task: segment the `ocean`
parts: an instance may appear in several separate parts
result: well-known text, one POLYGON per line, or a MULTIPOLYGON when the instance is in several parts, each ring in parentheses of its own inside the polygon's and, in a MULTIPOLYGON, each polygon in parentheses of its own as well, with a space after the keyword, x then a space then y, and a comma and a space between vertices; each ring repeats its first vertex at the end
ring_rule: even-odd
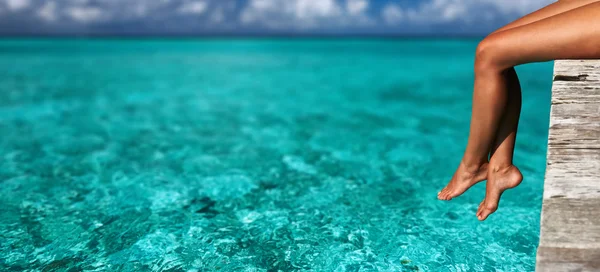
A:
POLYGON ((484 182, 449 203, 437 200, 437 192, 447 184, 460 160, 466 144, 470 119, 474 52, 479 39, 307 39, 0 39, 0 268, 4 271, 344 271, 533 271, 538 240, 549 116, 552 63, 543 63, 516 67, 523 87, 523 108, 514 162, 524 174, 524 183, 503 195, 499 210, 483 223, 474 216, 485 192, 484 182))

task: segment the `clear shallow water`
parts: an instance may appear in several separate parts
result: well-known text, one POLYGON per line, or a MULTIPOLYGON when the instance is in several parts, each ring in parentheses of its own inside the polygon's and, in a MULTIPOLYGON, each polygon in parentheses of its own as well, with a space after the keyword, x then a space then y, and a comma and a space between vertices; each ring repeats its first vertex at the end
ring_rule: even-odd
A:
POLYGON ((63 271, 94 270, 133 271, 140 270, 197 271, 533 271, 537 243, 546 147, 551 79, 551 63, 518 67, 524 91, 524 103, 515 161, 526 177, 521 186, 504 194, 499 211, 482 224, 473 215, 485 192, 481 183, 455 201, 437 202, 435 193, 445 185, 460 160, 468 133, 473 75, 471 67, 476 40, 340 40, 88 41, 82 40, 0 41, 0 269, 63 271))

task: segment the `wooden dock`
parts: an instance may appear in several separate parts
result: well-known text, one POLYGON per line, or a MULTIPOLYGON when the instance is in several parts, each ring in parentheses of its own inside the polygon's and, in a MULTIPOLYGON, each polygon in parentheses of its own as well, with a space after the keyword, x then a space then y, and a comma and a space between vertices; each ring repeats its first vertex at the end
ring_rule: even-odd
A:
POLYGON ((548 149, 541 221, 541 233, 539 247, 537 253, 537 271, 600 271, 600 60, 561 60, 555 62, 548 149))

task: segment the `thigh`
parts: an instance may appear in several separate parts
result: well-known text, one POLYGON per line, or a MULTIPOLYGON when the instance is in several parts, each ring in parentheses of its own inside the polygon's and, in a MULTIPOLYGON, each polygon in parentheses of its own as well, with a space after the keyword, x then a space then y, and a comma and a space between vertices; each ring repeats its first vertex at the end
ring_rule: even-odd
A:
POLYGON ((600 2, 600 0, 561 0, 522 17, 510 23, 495 31, 494 33, 510 29, 528 24, 550 17, 596 2, 600 2))
POLYGON ((483 41, 487 43, 487 51, 491 56, 492 63, 501 68, 506 68, 525 63, 547 61, 558 59, 583 59, 600 58, 600 1, 562 13, 528 24, 492 34, 483 41))

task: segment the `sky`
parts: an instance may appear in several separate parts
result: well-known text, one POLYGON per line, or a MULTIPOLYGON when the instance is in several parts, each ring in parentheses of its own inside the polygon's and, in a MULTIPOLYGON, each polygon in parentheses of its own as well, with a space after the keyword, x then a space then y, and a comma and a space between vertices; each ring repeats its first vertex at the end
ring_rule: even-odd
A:
POLYGON ((446 35, 479 35, 487 33, 519 17, 553 2, 552 0, 0 0, 0 35, 280 35, 446 35))

